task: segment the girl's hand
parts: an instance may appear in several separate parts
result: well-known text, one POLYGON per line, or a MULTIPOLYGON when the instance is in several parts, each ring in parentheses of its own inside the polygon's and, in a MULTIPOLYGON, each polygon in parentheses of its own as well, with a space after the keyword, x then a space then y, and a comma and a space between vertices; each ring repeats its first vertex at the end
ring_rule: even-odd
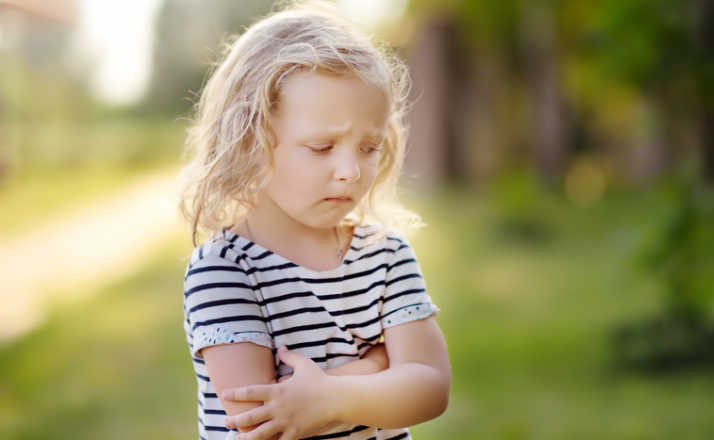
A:
MULTIPOLYGON (((383 343, 379 343, 368 350, 365 354, 363 358, 345 363, 339 366, 324 370, 326 374, 335 376, 346 375, 360 375, 377 373, 389 368, 389 358, 383 343)), ((293 374, 287 374, 280 377, 277 382, 281 383, 291 378, 293 374)))
POLYGON ((222 394, 223 400, 259 402, 263 402, 263 405, 238 415, 225 417, 226 426, 230 429, 243 426, 261 425, 252 431, 240 434, 236 439, 255 440, 269 439, 281 432, 280 440, 291 440, 316 434, 322 431, 334 421, 334 405, 330 405, 331 399, 328 387, 328 376, 310 359, 288 350, 281 346, 277 353, 281 361, 293 368, 293 376, 276 384, 250 386, 225 390, 222 394))

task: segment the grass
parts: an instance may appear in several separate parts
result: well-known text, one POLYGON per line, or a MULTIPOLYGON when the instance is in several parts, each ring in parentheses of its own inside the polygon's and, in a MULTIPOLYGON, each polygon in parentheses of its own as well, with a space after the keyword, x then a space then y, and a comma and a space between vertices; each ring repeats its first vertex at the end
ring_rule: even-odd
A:
MULTIPOLYGON (((656 198, 613 194, 590 208, 575 207, 556 197, 541 197, 524 226, 506 222, 500 200, 458 189, 445 189, 413 200, 412 206, 422 212, 429 227, 412 238, 432 297, 441 309, 438 319, 447 339, 453 368, 452 403, 444 416, 411 429, 415 440, 470 439, 667 439, 672 438, 705 439, 714 437, 714 421, 711 417, 711 396, 714 391, 714 374, 705 370, 680 371, 665 375, 646 375, 615 368, 609 342, 612 329, 620 323, 655 311, 660 305, 659 285, 645 274, 634 271, 629 262, 634 249, 660 207, 656 198)), ((187 237, 176 237, 175 242, 157 251, 156 258, 139 273, 119 283, 107 287, 86 301, 57 305, 49 322, 32 333, 0 348, 0 439, 43 439, 196 438, 194 380, 181 324, 181 279, 185 265, 187 237)))
POLYGON ((35 169, 19 172, 4 182, 0 190, 0 239, 27 231, 60 214, 71 211, 72 207, 77 207, 112 196, 125 185, 141 174, 135 168, 108 164, 97 166, 86 166, 66 169, 56 168, 35 169))
POLYGON ((107 117, 94 120, 69 121, 65 119, 16 122, 0 121, 0 133, 6 133, 0 141, 6 141, 7 151, 0 151, 0 238, 20 233, 42 223, 46 219, 77 206, 112 195, 114 191, 141 173, 163 167, 177 167, 184 135, 183 122, 153 119, 107 117))
POLYGON ((87 302, 58 304, 51 319, 41 328, 0 350, 0 369, 3 378, 0 402, 0 437, 7 439, 40 439, 55 438, 98 439, 148 438, 177 439, 190 437, 195 411, 192 407, 194 397, 193 376, 187 353, 181 319, 182 261, 176 256, 186 250, 173 246, 158 253, 155 261, 134 277, 108 287, 87 302))

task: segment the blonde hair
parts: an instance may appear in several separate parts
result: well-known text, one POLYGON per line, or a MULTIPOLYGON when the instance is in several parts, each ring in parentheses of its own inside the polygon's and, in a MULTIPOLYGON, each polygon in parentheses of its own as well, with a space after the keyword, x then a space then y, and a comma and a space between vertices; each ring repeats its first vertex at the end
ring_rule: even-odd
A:
POLYGON ((195 247, 199 233, 212 234, 244 218, 253 203, 253 196, 270 181, 274 140, 270 125, 271 111, 275 110, 282 82, 292 73, 305 70, 326 72, 341 75, 352 74, 382 89, 390 102, 390 111, 387 123, 387 134, 379 161, 376 178, 368 193, 344 220, 344 224, 356 225, 372 222, 387 228, 403 229, 422 225, 419 216, 403 207, 397 198, 397 185, 406 150, 406 134, 405 117, 410 81, 407 66, 388 50, 355 30, 354 26, 336 14, 333 7, 322 2, 291 2, 287 8, 271 14, 249 27, 242 35, 226 45, 222 58, 206 83, 195 107, 195 118, 188 130, 185 147, 192 158, 181 173, 185 181, 179 208, 183 216, 192 225, 192 240, 195 247), (264 155, 270 159, 266 167, 264 155))

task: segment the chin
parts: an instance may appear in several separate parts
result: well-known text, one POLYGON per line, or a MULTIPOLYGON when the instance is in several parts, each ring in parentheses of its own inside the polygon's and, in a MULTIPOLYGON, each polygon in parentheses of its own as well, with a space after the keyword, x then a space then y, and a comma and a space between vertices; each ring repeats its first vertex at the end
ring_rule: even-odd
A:
POLYGON ((321 219, 320 221, 312 222, 308 226, 319 229, 324 229, 333 228, 340 225, 345 216, 330 218, 321 219))

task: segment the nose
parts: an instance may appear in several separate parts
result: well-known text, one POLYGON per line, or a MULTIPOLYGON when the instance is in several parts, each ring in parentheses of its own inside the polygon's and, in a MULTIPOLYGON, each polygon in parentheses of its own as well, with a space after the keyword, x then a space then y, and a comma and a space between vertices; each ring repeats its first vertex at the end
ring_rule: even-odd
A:
POLYGON ((360 165, 358 160, 352 153, 346 152, 345 153, 337 156, 334 168, 334 178, 337 180, 352 183, 357 182, 360 177, 360 165))

